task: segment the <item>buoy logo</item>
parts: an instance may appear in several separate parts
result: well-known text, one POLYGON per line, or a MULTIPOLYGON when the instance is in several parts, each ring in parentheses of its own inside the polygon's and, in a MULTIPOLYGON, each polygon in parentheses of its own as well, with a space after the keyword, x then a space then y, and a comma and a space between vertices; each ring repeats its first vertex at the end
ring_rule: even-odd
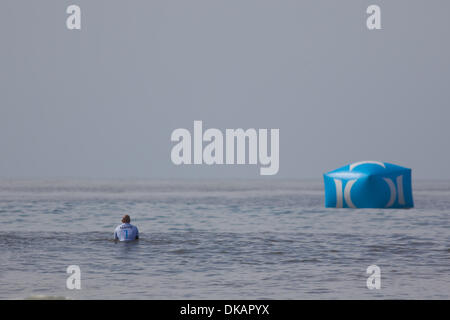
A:
MULTIPOLYGON (((337 201, 336 204, 336 208, 343 208, 343 202, 344 198, 348 207, 353 208, 357 208, 353 203, 351 197, 351 190, 355 182, 357 182, 357 179, 347 181, 344 189, 342 192, 342 180, 337 179, 333 179, 336 189, 336 197, 337 201)), ((394 184, 393 180, 389 178, 383 178, 389 187, 390 193, 390 197, 388 202, 385 207, 388 208, 392 207, 396 200, 398 194, 398 203, 401 205, 405 205, 404 193, 403 188, 403 176, 401 175, 396 178, 396 184, 394 184)))
POLYGON ((387 163, 376 161, 361 161, 343 167, 325 174, 324 173, 325 191, 325 202, 327 207, 344 208, 398 208, 413 207, 411 179, 411 170, 406 168, 387 163))
MULTIPOLYGON (((343 201, 342 184, 342 180, 336 179, 334 179, 334 181, 336 189, 336 200, 337 198, 336 204, 336 208, 343 208, 343 201)), ((344 191, 344 197, 346 202, 348 206, 352 208, 356 208, 351 199, 351 189, 353 185, 357 180, 356 179, 354 180, 349 180, 346 185, 344 191)))

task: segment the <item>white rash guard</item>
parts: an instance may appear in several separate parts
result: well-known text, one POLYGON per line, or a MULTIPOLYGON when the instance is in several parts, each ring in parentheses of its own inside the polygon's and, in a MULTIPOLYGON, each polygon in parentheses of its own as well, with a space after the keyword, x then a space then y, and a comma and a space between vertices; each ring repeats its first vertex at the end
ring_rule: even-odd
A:
POLYGON ((114 232, 114 238, 115 240, 124 241, 130 241, 138 239, 139 235, 139 233, 137 227, 128 223, 124 223, 118 226, 117 226, 114 232))

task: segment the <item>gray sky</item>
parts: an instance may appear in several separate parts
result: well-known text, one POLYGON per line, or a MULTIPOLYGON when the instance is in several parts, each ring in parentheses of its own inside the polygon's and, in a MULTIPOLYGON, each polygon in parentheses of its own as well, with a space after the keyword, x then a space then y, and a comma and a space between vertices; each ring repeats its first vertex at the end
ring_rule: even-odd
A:
POLYGON ((365 160, 387 161, 412 168, 414 178, 450 178, 450 40, 450 2, 446 0, 347 1, 323 0, 151 0, 41 1, 1 0, 0 9, 0 177, 184 178, 259 177, 259 165, 174 166, 170 159, 172 130, 186 127, 192 132, 193 120, 203 120, 204 128, 280 128, 280 169, 278 175, 265 178, 321 178, 321 174, 350 162, 365 160), (66 27, 66 7, 71 4, 80 5, 82 12, 82 31, 69 31, 66 27), (382 9, 382 30, 370 31, 366 28, 366 7, 377 3, 382 9))

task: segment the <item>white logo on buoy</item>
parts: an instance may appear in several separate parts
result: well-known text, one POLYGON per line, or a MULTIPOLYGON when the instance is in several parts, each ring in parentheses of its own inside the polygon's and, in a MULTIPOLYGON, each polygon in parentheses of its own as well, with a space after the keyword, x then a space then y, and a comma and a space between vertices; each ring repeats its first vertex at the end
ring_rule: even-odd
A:
MULTIPOLYGON (((343 204, 344 198, 348 207, 353 208, 357 208, 354 204, 351 199, 351 190, 354 183, 359 179, 348 180, 343 191, 342 180, 338 179, 333 179, 335 184, 336 192, 336 208, 343 208, 343 204)), ((382 178, 387 184, 389 188, 390 192, 390 197, 385 207, 388 208, 394 204, 397 198, 400 205, 405 205, 404 193, 403 186, 403 175, 401 175, 396 178, 396 184, 389 178, 382 178)), ((352 171, 356 167, 365 164, 375 164, 386 168, 385 164, 381 162, 375 161, 362 161, 354 163, 349 166, 349 170, 352 171)))
POLYGON ((398 193, 398 201, 400 205, 405 205, 404 195, 403 186, 403 175, 401 175, 396 178, 396 181, 397 185, 395 186, 394 182, 389 178, 383 178, 386 182, 388 185, 390 189, 390 199, 387 204, 386 207, 387 208, 391 207, 394 203, 396 199, 398 193))
POLYGON ((357 162, 352 164, 349 166, 349 170, 351 171, 356 167, 365 164, 374 164, 384 167, 382 168, 386 168, 384 163, 376 161, 360 161, 362 162, 357 162))
POLYGON ((358 179, 350 180, 348 181, 343 192, 342 191, 342 181, 338 179, 334 179, 335 184, 336 188, 336 208, 343 208, 343 198, 344 198, 348 206, 352 208, 356 208, 351 199, 351 189, 353 185, 357 180, 358 179), (344 193, 344 197, 343 197, 343 193, 344 193))

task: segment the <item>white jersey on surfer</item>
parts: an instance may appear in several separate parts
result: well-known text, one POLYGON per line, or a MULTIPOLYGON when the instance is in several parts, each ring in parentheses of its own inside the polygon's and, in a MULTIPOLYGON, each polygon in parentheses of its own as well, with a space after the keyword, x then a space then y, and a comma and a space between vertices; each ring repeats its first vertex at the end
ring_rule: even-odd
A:
POLYGON ((137 227, 133 225, 129 224, 131 220, 129 215, 125 215, 122 219, 122 224, 116 227, 115 231, 114 232, 114 240, 125 241, 131 241, 139 239, 139 232, 137 227))

